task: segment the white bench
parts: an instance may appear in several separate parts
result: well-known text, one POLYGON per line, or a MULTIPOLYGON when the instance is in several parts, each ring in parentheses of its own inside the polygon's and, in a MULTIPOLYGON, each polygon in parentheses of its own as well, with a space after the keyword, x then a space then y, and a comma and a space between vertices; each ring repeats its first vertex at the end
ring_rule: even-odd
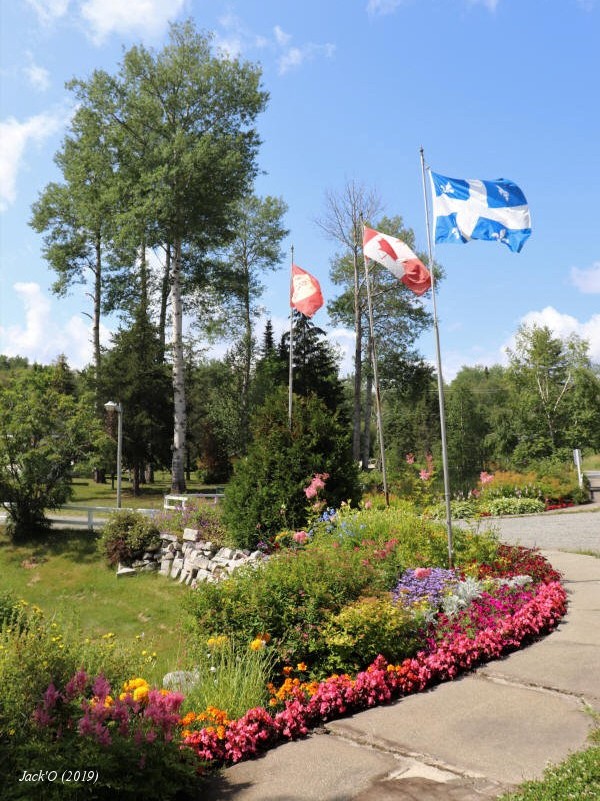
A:
POLYGON ((223 498, 223 493, 195 493, 182 495, 174 494, 164 495, 164 509, 185 509, 188 501, 195 499, 213 499, 213 503, 216 504, 219 498, 223 498))

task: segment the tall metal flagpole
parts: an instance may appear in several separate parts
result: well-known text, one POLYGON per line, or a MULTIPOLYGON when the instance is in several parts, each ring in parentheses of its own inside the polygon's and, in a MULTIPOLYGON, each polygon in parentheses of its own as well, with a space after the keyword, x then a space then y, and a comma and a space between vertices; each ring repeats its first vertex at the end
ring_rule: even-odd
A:
POLYGON ((291 249, 290 282, 290 325, 289 348, 289 386, 288 409, 288 420, 290 431, 292 427, 293 384, 293 308, 292 304, 293 290, 293 274, 294 252, 294 248, 292 244, 291 249))
MULTIPOLYGON (((370 330, 371 352, 373 368, 373 374, 375 385, 377 427, 380 446, 380 453, 383 481, 384 493, 386 506, 389 506, 389 493, 388 489, 382 421, 380 391, 378 375, 376 343, 374 332, 373 312, 368 265, 368 260, 363 251, 363 256, 368 304, 370 330)), ((364 222, 363 224, 363 236, 364 234, 364 222)))
POLYGON ((434 267, 429 205, 426 184, 426 171, 423 146, 420 150, 422 173, 422 178, 425 209, 429 265, 431 276, 431 282, 435 339, 436 349, 438 391, 442 447, 442 455, 444 484, 449 567, 453 567, 453 544, 451 510, 451 503, 448 462, 444 397, 440 342, 435 289, 434 267))

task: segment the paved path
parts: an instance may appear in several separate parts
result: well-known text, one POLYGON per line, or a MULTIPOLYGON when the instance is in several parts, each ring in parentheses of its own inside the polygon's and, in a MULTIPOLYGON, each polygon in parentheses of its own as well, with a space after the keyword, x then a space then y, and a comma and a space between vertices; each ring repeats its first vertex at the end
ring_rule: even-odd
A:
MULTIPOLYGON (((287 743, 258 758, 226 769, 212 784, 204 801, 482 801, 493 798, 528 778, 539 778, 547 764, 561 762, 570 752, 585 747, 592 720, 585 708, 600 710, 600 558, 545 549, 544 554, 562 572, 569 595, 569 612, 555 632, 525 649, 488 664, 461 678, 386 706, 375 708, 328 724, 302 741, 287 743)), ((508 541, 548 548, 599 548, 600 513, 580 513, 501 521, 500 534, 508 541)))
POLYGON ((572 550, 592 550, 600 552, 600 503, 595 503, 583 508, 590 510, 581 512, 581 507, 537 515, 483 519, 478 525, 483 529, 489 527, 497 530, 502 541, 512 544, 518 544, 528 547, 537 547, 543 549, 572 550))

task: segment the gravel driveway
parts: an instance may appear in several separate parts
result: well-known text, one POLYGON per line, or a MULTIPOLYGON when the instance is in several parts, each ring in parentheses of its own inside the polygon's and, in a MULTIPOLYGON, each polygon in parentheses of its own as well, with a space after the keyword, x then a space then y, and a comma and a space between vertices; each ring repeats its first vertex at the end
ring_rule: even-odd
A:
MULTIPOLYGON (((546 549, 560 549, 573 551, 582 550, 594 550, 600 552, 600 504, 589 505, 590 511, 572 510, 517 517, 491 518, 482 521, 478 524, 480 529, 491 527, 498 532, 501 540, 506 543, 546 549)), ((465 525, 461 520, 453 524, 465 525)))

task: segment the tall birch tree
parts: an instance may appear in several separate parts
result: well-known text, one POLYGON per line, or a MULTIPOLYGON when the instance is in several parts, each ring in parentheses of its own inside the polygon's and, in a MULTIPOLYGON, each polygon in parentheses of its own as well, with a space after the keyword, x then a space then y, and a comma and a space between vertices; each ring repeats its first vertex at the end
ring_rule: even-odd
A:
POLYGON ((145 191, 139 195, 148 223, 146 229, 149 246, 163 245, 170 257, 169 283, 172 329, 170 352, 173 370, 174 428, 172 455, 172 491, 185 491, 186 403, 184 377, 183 310, 185 250, 190 244, 202 251, 223 243, 232 236, 231 222, 236 201, 247 193, 256 174, 256 160, 259 138, 254 126, 257 115, 265 108, 267 96, 260 86, 260 69, 255 65, 213 55, 209 36, 200 33, 189 23, 171 26, 168 44, 157 54, 139 45, 125 54, 117 82, 120 103, 115 118, 124 133, 124 148, 141 152, 141 180, 145 191))

